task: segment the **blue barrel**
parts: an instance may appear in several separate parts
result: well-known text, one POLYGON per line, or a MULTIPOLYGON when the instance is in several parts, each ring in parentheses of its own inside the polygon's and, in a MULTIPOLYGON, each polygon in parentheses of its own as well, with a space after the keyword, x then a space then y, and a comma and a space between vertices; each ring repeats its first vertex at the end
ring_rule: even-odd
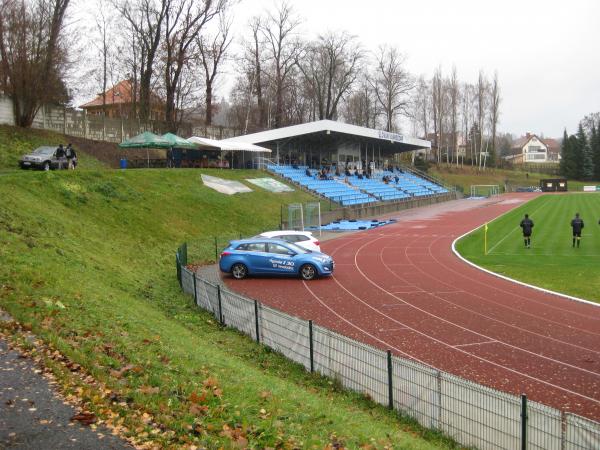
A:
POLYGON ((127 160, 126 158, 122 158, 121 160, 120 158, 120 168, 122 169, 126 169, 127 167, 127 160))

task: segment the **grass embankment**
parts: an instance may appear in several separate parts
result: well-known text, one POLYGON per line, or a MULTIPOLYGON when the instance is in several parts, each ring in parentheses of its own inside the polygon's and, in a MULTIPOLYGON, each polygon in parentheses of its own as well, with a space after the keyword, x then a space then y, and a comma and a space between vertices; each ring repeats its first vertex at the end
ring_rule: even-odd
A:
MULTIPOLYGON (((42 355, 67 390, 80 396, 91 411, 139 441, 152 438, 164 447, 184 446, 272 448, 322 448, 329 445, 353 448, 446 448, 453 445, 357 395, 343 391, 333 382, 306 373, 302 368, 259 346, 233 330, 220 328, 211 316, 196 309, 189 298, 181 293, 175 277, 174 253, 179 243, 204 236, 242 233, 246 235, 278 226, 281 203, 313 201, 306 193, 272 194, 260 191, 228 197, 201 186, 199 170, 138 170, 134 171, 68 171, 4 175, 0 180, 0 305, 53 348, 42 355), (83 370, 105 385, 99 392, 93 383, 73 381, 73 373, 83 370), (68 364, 53 352, 54 348, 67 357, 68 364)), ((238 179, 265 175, 255 171, 205 171, 213 175, 238 179)))
MULTIPOLYGON (((441 164, 443 165, 432 166, 428 172, 433 176, 445 182, 450 185, 459 186, 465 194, 469 194, 471 185, 498 185, 502 192, 507 186, 510 191, 518 187, 540 187, 540 179, 545 179, 560 178, 560 176, 528 172, 516 170, 512 170, 489 168, 483 170, 479 170, 475 167, 470 166, 456 167, 456 166, 441 164)), ((594 184, 600 185, 600 182, 582 182, 568 180, 568 187, 570 191, 582 191, 583 185, 594 184)))
MULTIPOLYGON (((46 146, 57 147, 61 143, 65 145, 70 142, 74 143, 78 156, 79 168, 96 170, 106 167, 105 163, 101 162, 96 158, 92 156, 85 151, 86 141, 91 148, 95 141, 87 141, 78 138, 76 144, 73 138, 55 132, 43 130, 27 129, 3 125, 0 125, 0 172, 7 172, 19 170, 18 162, 21 156, 31 151, 40 146, 46 146)), ((114 144, 108 144, 104 143, 104 146, 114 146, 114 144)))
POLYGON ((500 217, 489 224, 488 233, 488 254, 484 255, 484 231, 482 227, 457 242, 457 249, 463 256, 477 264, 495 272, 538 286, 600 303, 600 227, 598 223, 600 216, 600 194, 591 194, 544 195, 500 217), (570 222, 576 212, 580 213, 585 223, 580 248, 572 248, 572 233, 570 222), (519 224, 525 213, 529 214, 534 223, 532 238, 532 248, 525 249, 519 224))

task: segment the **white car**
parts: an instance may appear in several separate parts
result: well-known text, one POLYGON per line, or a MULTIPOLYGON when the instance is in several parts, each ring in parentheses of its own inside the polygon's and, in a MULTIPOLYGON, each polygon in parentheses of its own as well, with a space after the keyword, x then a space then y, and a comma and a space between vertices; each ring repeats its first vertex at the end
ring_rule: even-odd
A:
POLYGON ((314 252, 321 252, 320 244, 319 240, 312 236, 312 232, 287 230, 280 230, 278 231, 271 231, 262 233, 256 237, 279 239, 292 243, 314 252))

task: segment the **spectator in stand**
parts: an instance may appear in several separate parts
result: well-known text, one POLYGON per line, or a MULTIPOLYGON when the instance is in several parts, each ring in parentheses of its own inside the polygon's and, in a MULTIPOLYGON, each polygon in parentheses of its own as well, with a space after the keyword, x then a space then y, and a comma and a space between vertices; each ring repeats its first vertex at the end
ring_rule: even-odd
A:
POLYGON ((68 169, 73 170, 74 170, 77 164, 77 156, 75 151, 70 142, 65 149, 65 154, 68 164, 68 169))
POLYGON ((345 175, 346 177, 350 177, 351 175, 351 173, 348 167, 349 166, 346 166, 345 171, 345 175))
POLYGON ((312 175, 309 168, 307 167, 305 171, 306 176, 307 176, 311 177, 312 175))
POLYGON ((55 154, 56 157, 58 162, 58 167, 57 165, 58 170, 62 170, 64 165, 66 162, 66 155, 65 150, 62 143, 58 145, 60 146, 56 149, 55 154))
POLYGON ((394 177, 394 179, 396 184, 400 183, 399 182, 399 178, 396 174, 394 177))

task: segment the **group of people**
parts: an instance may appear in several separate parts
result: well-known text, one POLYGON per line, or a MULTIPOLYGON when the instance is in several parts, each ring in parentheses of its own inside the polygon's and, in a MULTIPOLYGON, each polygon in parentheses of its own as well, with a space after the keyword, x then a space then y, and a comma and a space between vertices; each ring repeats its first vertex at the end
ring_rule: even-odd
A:
POLYGON ((59 144, 58 148, 56 150, 55 155, 57 159, 58 163, 57 167, 59 170, 66 168, 70 170, 74 170, 77 165, 77 155, 71 143, 70 143, 65 147, 67 148, 63 147, 63 144, 59 144))
MULTIPOLYGON (((580 248, 581 237, 582 231, 584 227, 584 221, 577 212, 569 225, 571 225, 573 235, 572 240, 572 247, 575 248, 575 247, 580 248)), ((528 214, 525 214, 523 219, 521 220, 520 225, 522 229, 525 247, 527 248, 531 248, 531 239, 532 231, 534 224, 532 220, 530 219, 528 214)), ((600 219, 598 223, 600 226, 600 219)))
MULTIPOLYGON (((383 176, 382 181, 386 184, 388 184, 392 181, 392 177, 387 175, 383 176)), ((399 182, 399 177, 396 175, 394 175, 393 179, 396 184, 400 183, 399 182)))

